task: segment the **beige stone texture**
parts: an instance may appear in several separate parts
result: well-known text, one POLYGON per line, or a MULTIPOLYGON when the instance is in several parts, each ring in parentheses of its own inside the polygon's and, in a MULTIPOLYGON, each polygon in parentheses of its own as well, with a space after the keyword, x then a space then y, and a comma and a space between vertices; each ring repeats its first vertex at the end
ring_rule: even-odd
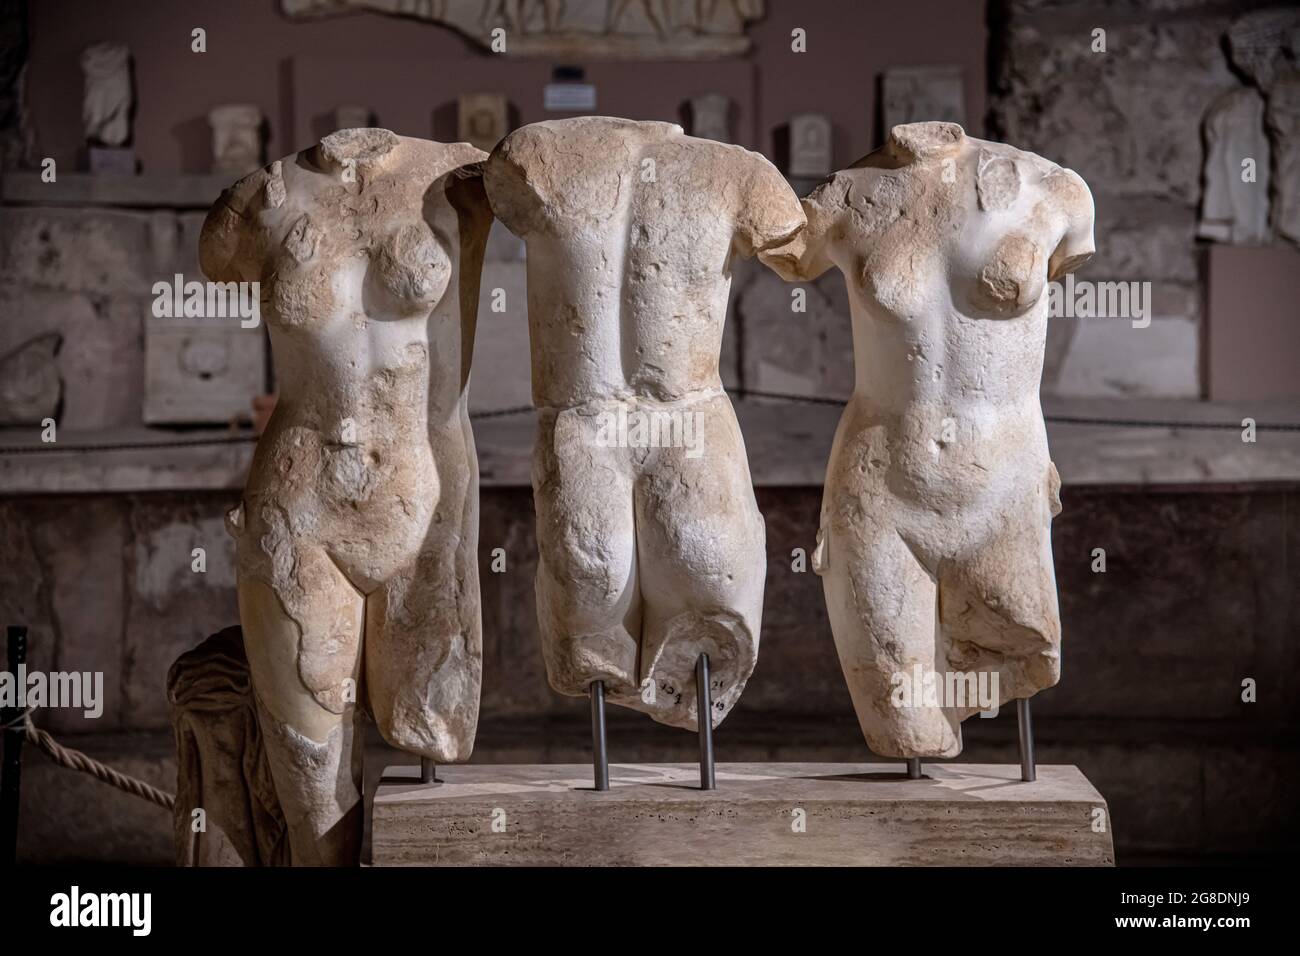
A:
POLYGON ((906 780, 901 764, 786 762, 718 764, 718 790, 700 791, 697 766, 667 763, 611 765, 609 792, 593 793, 589 766, 569 764, 474 766, 454 769, 439 787, 420 786, 412 767, 390 767, 378 787, 373 810, 373 864, 385 866, 1114 866, 1109 805, 1075 766, 1039 766, 1036 782, 1022 783, 1016 764, 928 764, 922 780, 906 780), (1093 824, 1100 816, 1108 825, 1100 830, 1093 824))
POLYGON ((852 314, 856 382, 838 429, 828 465, 814 567, 822 576, 835 643, 864 735, 874 753, 892 757, 949 757, 961 752, 960 721, 982 709, 969 694, 910 700, 900 689, 919 670, 947 690, 950 675, 997 674, 1000 704, 1056 684, 1060 671, 1060 627, 1049 531, 1061 481, 1049 457, 1039 396, 1047 323, 1047 283, 1074 270, 1093 254, 1093 204, 1088 188, 1076 174, 1028 152, 968 137, 956 123, 920 123, 894 127, 885 146, 830 178, 803 202, 810 226, 789 245, 762 255, 787 278, 809 280, 836 266, 846 277, 852 314))
POLYGON ((477 562, 477 464, 466 402, 482 255, 491 218, 477 165, 485 155, 468 144, 442 144, 401 137, 382 129, 352 129, 329 135, 319 144, 246 177, 221 196, 203 226, 202 268, 213 281, 258 281, 275 359, 279 399, 255 455, 241 504, 227 523, 236 540, 240 618, 275 786, 288 822, 293 863, 355 863, 361 830, 359 713, 369 711, 389 744, 440 762, 465 761, 472 749, 478 714, 482 651, 477 562))
POLYGON ((710 656, 714 725, 735 705, 757 659, 765 563, 763 522, 755 502, 743 440, 718 372, 732 261, 786 241, 805 224, 797 199, 771 163, 743 148, 686 136, 678 125, 596 117, 535 123, 513 132, 495 149, 484 170, 487 190, 496 217, 526 242, 533 395, 540 416, 533 471, 540 557, 536 585, 540 630, 551 686, 563 694, 584 695, 594 680, 605 681, 607 699, 677 727, 696 727, 694 663, 702 652, 710 656))

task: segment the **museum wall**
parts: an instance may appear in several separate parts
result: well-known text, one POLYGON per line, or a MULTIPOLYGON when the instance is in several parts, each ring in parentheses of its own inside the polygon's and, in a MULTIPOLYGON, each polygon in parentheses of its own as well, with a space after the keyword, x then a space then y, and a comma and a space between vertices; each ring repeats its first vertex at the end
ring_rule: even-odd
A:
MULTIPOLYGON (((1300 558, 1300 494, 1290 491, 1067 489, 1052 532, 1064 638, 1063 682, 1034 699, 1039 762, 1077 764, 1110 802, 1118 862, 1251 858, 1281 852, 1299 838, 1300 771, 1294 758, 1300 691, 1295 642, 1300 616, 1293 569, 1300 558), (1268 692, 1253 708, 1241 705, 1235 675, 1264 677, 1268 692), (1105 540, 1111 565, 1103 576, 1090 571, 1091 547, 1105 540), (1217 598, 1210 609, 1190 596, 1207 593, 1217 598), (1254 807, 1248 820, 1235 810, 1254 807)), ((173 787, 176 769, 163 681, 174 657, 237 619, 232 554, 220 526, 235 494, 170 494, 78 497, 75 512, 63 496, 0 501, 0 536, 11 556, 0 568, 0 616, 30 622, 33 668, 102 669, 106 680, 104 716, 94 721, 62 710, 42 715, 41 724, 89 753, 165 789, 173 787), (207 574, 189 573, 189 550, 200 543, 210 547, 207 574)), ((818 488, 767 488, 757 496, 767 527, 768 573, 761 653, 755 675, 715 738, 720 760, 862 761, 863 745, 828 628, 820 578, 792 566, 791 551, 808 545, 821 499, 818 488)), ((530 489, 490 490, 483 497, 480 558, 484 627, 484 680, 476 762, 583 762, 589 758, 587 702, 557 695, 548 688, 536 633, 533 582, 537 552, 530 489), (491 551, 505 548, 506 570, 492 571, 491 551)), ((92 859, 166 863, 171 855, 170 817, 154 807, 32 757, 25 771, 21 852, 27 860, 92 859)), ((609 713, 611 760, 640 762, 694 759, 695 737, 617 708, 609 713)), ((962 760, 1015 762, 1015 713, 1007 707, 997 719, 967 721, 962 760)), ((367 755, 370 781, 385 765, 411 761, 373 738, 367 755)))
MULTIPOLYGON (((433 137, 435 117, 453 106, 470 81, 506 94, 523 124, 545 119, 541 86, 550 76, 547 62, 503 62, 451 31, 429 24, 371 14, 297 22, 280 15, 277 0, 231 0, 205 10, 199 19, 182 3, 158 0, 41 0, 30 9, 32 45, 28 101, 41 155, 70 162, 80 145, 80 51, 111 36, 133 50, 139 96, 136 145, 145 173, 206 172, 210 154, 206 111, 224 101, 257 103, 268 120, 267 156, 278 157, 310 145, 294 136, 297 104, 311 92, 289 86, 296 60, 329 61, 352 102, 371 107, 382 125, 396 116, 412 116, 411 128, 391 127, 400 134, 433 137), (374 73, 378 62, 394 63, 406 82, 389 86, 374 73), (191 53, 189 35, 196 25, 207 29, 208 53, 191 53), (430 63, 437 63, 444 86, 434 88, 416 80, 430 63)), ((978 0, 918 0, 893 8, 886 19, 875 14, 872 3, 801 2, 771 4, 769 14, 750 28, 753 50, 743 58, 695 62, 686 70, 671 64, 585 63, 597 88, 597 110, 636 118, 677 120, 680 102, 656 101, 657 89, 674 73, 694 92, 708 92, 740 70, 752 86, 754 117, 739 126, 737 142, 772 155, 774 132, 796 112, 815 111, 829 115, 835 129, 834 160, 837 169, 865 154, 879 142, 876 89, 879 71, 895 65, 959 64, 962 68, 969 117, 984 114, 985 55, 983 3, 978 0), (790 55, 791 26, 803 26, 817 41, 809 55, 790 55)))
MULTIPOLYGON (((795 112, 817 110, 832 120, 834 166, 845 166, 881 142, 880 72, 893 66, 959 65, 969 130, 1037 151, 1080 172, 1097 198, 1097 256, 1081 277, 1152 283, 1152 323, 1052 321, 1042 392, 1061 401, 1192 400, 1206 396, 1208 325, 1272 313, 1248 264, 1234 268, 1236 315, 1207 315, 1211 250, 1196 239, 1203 147, 1199 120, 1214 97, 1241 82, 1228 67, 1221 40, 1234 15, 1265 4, 1246 2, 1094 3, 1066 0, 923 0, 891 4, 776 1, 749 31, 755 49, 745 57, 690 65, 587 63, 602 113, 678 120, 684 97, 723 88, 735 100, 735 139, 779 161, 781 128, 795 112), (1103 11, 1107 56, 1098 69, 1085 39, 1103 11), (789 56, 791 22, 816 39, 809 56, 789 56)), ((27 5, 28 31, 1 33, 0 72, 27 59, 24 117, 0 99, 0 136, 8 173, 48 156, 69 172, 81 164, 80 50, 103 39, 123 40, 133 51, 138 99, 135 142, 143 179, 175 191, 150 206, 112 194, 67 202, 7 201, 0 208, 0 356, 42 331, 60 334, 61 430, 71 442, 139 442, 146 429, 146 318, 152 284, 177 272, 197 278, 196 240, 210 196, 208 108, 227 102, 255 102, 266 116, 266 157, 285 155, 329 131, 329 112, 348 97, 403 134, 454 139, 454 102, 466 83, 507 94, 515 124, 547 118, 540 99, 550 63, 498 63, 467 40, 435 26, 371 14, 293 23, 269 0, 235 0, 193 22, 184 5, 163 0, 43 0, 27 5), (190 53, 189 31, 207 29, 209 53, 190 53)), ((1106 480, 1088 481, 1062 466, 1064 511, 1052 529, 1064 633, 1064 680, 1034 700, 1042 763, 1077 763, 1111 803, 1119 862, 1266 856, 1296 845, 1297 760, 1300 509, 1296 480, 1256 480, 1256 467, 1188 469, 1202 481, 1152 486, 1142 439, 1079 454, 1106 463, 1106 480), (1270 691, 1253 709, 1240 706, 1239 677, 1269 675, 1270 691), (1088 555, 1103 541, 1114 564, 1105 576, 1091 572, 1088 555), (1260 808, 1248 822, 1233 813, 1238 804, 1260 808)), ((86 484, 42 489, 21 455, 0 461, 0 617, 31 627, 32 667, 102 670, 108 690, 102 718, 51 711, 40 722, 64 740, 169 790, 176 777, 163 681, 175 656, 237 619, 232 548, 222 524, 243 475, 225 464, 194 480, 181 451, 164 446, 122 462, 113 452, 84 452, 86 484), (192 573, 192 548, 206 549, 206 572, 192 573)), ((769 558, 762 655, 750 687, 717 736, 720 759, 859 760, 866 757, 831 640, 819 578, 791 567, 791 550, 813 545, 821 488, 802 471, 797 479, 760 482, 769 558)), ((483 492, 481 547, 485 650, 483 718, 476 760, 585 760, 585 704, 549 691, 538 646, 532 586, 537 544, 526 477, 495 482, 483 492), (494 573, 487 556, 504 547, 508 570, 494 573)), ((721 371, 729 388, 828 398, 847 396, 853 382, 847 299, 839 275, 808 283, 808 312, 791 322, 789 288, 767 270, 737 265, 721 371)), ((24 859, 108 859, 163 863, 171 858, 170 819, 148 806, 32 757, 24 773, 24 859)), ((471 402, 477 412, 529 404, 522 246, 499 227, 494 229, 482 287, 506 289, 506 313, 481 309, 471 402)), ((694 737, 624 714, 610 714, 614 759, 691 759, 694 737)), ((788 442, 747 440, 756 476, 782 474, 787 459, 824 464, 829 435, 795 424, 788 442)), ((1015 715, 965 724, 967 760, 1014 760, 1015 715)), ((1294 328, 1262 328, 1263 348, 1284 364, 1300 347, 1294 328)), ((1294 249, 1283 249, 1268 273, 1297 273, 1294 249)), ((370 768, 401 758, 372 740, 370 768)))

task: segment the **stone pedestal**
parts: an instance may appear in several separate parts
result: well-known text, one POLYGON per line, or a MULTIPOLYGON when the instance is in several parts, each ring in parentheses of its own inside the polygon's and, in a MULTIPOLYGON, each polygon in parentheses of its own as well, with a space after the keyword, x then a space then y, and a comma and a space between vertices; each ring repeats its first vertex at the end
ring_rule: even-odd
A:
POLYGON ((1114 856, 1107 803, 1075 766, 1040 766, 1036 783, 1021 783, 1016 765, 925 764, 923 780, 907 780, 903 764, 738 763, 717 765, 717 791, 699 791, 698 767, 690 764, 611 764, 609 792, 595 792, 590 765, 479 765, 438 767, 439 784, 420 785, 417 767, 392 767, 385 773, 373 803, 373 865, 722 865, 1114 865, 1114 856))

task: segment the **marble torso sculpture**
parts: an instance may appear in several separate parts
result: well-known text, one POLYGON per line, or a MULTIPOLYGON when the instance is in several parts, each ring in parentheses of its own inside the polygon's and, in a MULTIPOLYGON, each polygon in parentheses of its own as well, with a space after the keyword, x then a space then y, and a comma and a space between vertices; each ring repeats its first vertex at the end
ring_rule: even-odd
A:
POLYGON ((715 726, 734 705, 756 662, 765 571, 764 526, 756 505, 742 438, 717 371, 733 255, 746 256, 786 240, 805 224, 797 200, 775 168, 760 156, 737 147, 686 136, 673 124, 591 117, 532 124, 505 137, 484 168, 487 192, 496 216, 527 244, 527 281, 534 400, 540 414, 533 472, 540 558, 536 586, 541 634, 550 683, 561 694, 585 695, 592 681, 604 680, 608 699, 670 725, 696 728, 694 667, 699 653, 709 654, 715 726), (648 429, 657 422, 683 439, 653 448, 648 429), (626 432, 609 429, 611 421, 629 422, 626 432))
POLYGON ((228 519, 236 541, 240 614, 265 743, 296 863, 356 863, 361 828, 359 708, 369 709, 388 743, 444 763, 468 757, 476 729, 481 673, 481 631, 477 563, 477 463, 466 405, 480 269, 490 218, 476 163, 486 156, 466 143, 447 145, 398 136, 383 129, 353 129, 332 134, 318 145, 248 176, 222 195, 205 222, 201 243, 202 269, 215 281, 258 281, 276 362, 280 399, 257 449, 241 506, 228 519))
POLYGON ((804 201, 809 229, 767 260, 789 279, 812 279, 834 265, 845 274, 851 305, 856 373, 854 393, 839 424, 828 467, 814 567, 822 575, 834 637, 864 736, 873 752, 888 757, 949 757, 961 752, 960 722, 981 706, 896 706, 899 682, 917 673, 936 673, 941 688, 948 673, 996 672, 1001 704, 1053 685, 1058 680, 1060 631, 1050 540, 1050 518, 1059 512, 1059 479, 1050 460, 1039 398, 1047 321, 1047 282, 1075 269, 1093 254, 1091 195, 1079 176, 1028 152, 968 138, 955 123, 920 123, 894 127, 886 146, 826 181, 804 201))

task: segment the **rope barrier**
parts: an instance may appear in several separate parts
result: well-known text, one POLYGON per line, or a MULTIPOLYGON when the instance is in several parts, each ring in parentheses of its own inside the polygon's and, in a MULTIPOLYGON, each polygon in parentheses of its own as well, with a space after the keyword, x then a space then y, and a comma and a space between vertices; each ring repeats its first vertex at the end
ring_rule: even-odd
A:
POLYGON ((99 780, 132 795, 149 801, 169 811, 174 808, 175 796, 165 792, 143 781, 120 772, 90 757, 84 753, 61 745, 47 732, 36 727, 28 712, 22 715, 27 741, 38 748, 57 764, 66 768, 90 774, 99 780))

